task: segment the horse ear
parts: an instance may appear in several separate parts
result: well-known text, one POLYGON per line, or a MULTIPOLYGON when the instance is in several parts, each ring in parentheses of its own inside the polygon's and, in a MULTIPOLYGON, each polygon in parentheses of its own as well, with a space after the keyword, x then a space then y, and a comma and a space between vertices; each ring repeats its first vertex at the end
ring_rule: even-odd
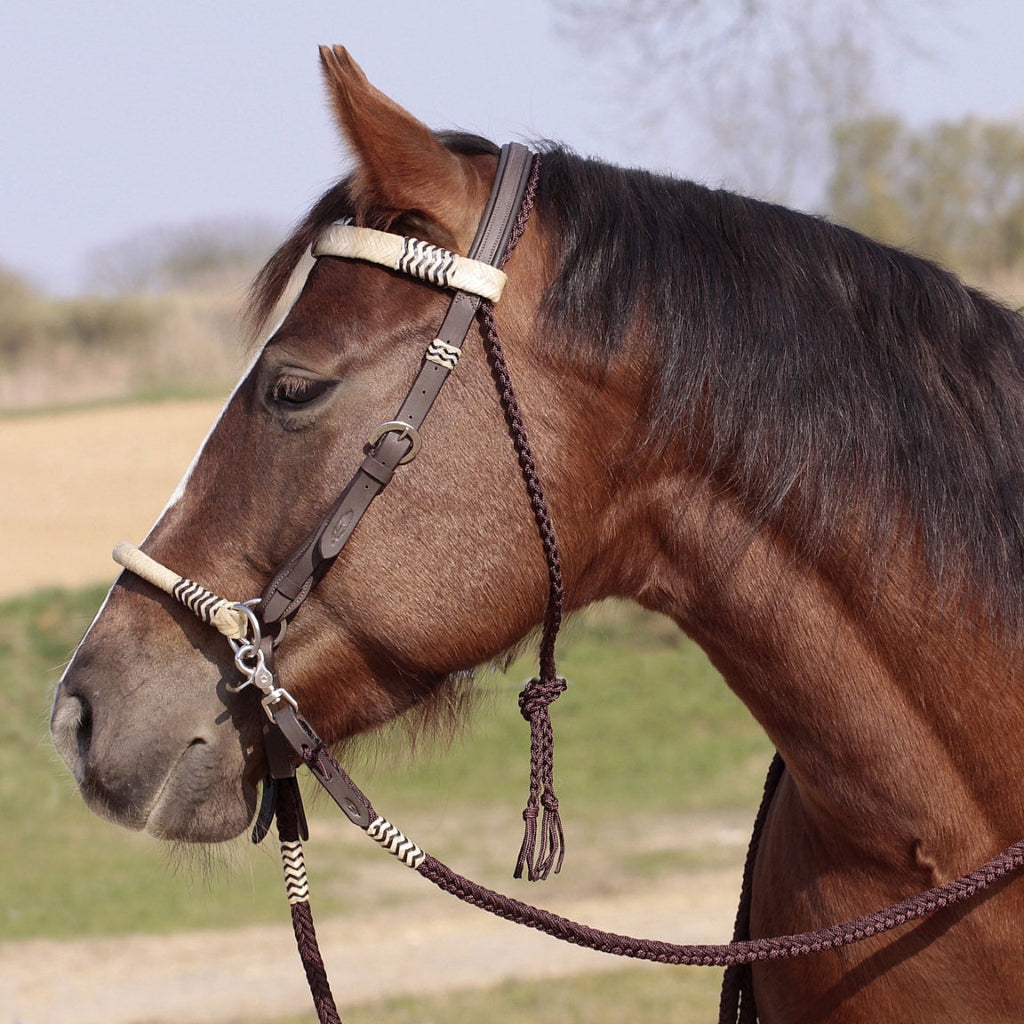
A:
POLYGON ((462 236, 470 198, 470 178, 461 159, 442 145, 423 124, 372 85, 344 47, 320 47, 320 57, 329 96, 340 131, 352 149, 358 164, 351 184, 357 212, 368 213, 372 209, 382 228, 405 212, 426 216, 456 239, 462 236))

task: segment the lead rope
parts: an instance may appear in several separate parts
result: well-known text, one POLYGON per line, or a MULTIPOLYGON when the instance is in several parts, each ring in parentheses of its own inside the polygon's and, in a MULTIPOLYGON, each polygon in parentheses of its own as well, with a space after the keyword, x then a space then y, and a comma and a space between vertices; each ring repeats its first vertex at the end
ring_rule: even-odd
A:
MULTIPOLYGON (((753 875, 763 830, 772 801, 785 770, 785 765, 781 756, 776 752, 769 767, 760 804, 755 819, 743 870, 740 897, 733 935, 733 942, 745 941, 751 938, 750 916, 753 892, 753 875)), ((751 964, 739 964, 726 967, 722 981, 719 1012, 719 1024, 757 1024, 757 1012, 753 986, 751 964)))
POLYGON ((297 779, 293 776, 276 782, 276 818, 286 889, 297 947, 320 1024, 342 1024, 331 990, 324 963, 319 948, 309 898, 309 889, 302 844, 304 830, 304 816, 297 779))
MULTIPOLYGON (((367 834, 405 864, 442 889, 469 903, 504 919, 536 929, 562 940, 609 954, 675 965, 727 967, 808 955, 835 950, 881 934, 945 908, 960 904, 1024 866, 1024 840, 1018 841, 978 869, 956 879, 849 922, 799 934, 734 941, 727 944, 683 944, 647 939, 638 939, 589 927, 486 888, 460 875, 422 849, 377 812, 318 737, 287 703, 275 711, 286 732, 290 732, 289 722, 298 722, 309 742, 300 743, 301 756, 321 781, 327 772, 328 791, 351 820, 369 822, 360 825, 367 834)), ((766 790, 767 800, 782 771, 781 760, 774 763, 766 790)), ((756 854, 757 833, 751 845, 756 854)), ((741 907, 740 921, 746 916, 741 907)))
MULTIPOLYGON (((564 859, 565 841, 553 779, 554 738, 549 707, 566 689, 566 681, 556 673, 555 649, 562 618, 564 590, 561 563, 554 530, 523 419, 514 390, 495 322, 493 304, 486 300, 481 304, 480 313, 489 360, 542 543, 548 576, 548 599, 539 654, 539 675, 529 680, 519 696, 519 711, 530 726, 531 742, 529 796, 523 813, 524 835, 514 872, 514 878, 520 878, 525 870, 530 881, 545 880, 552 871, 559 873, 564 859)), ((499 268, 504 266, 522 235, 535 202, 540 160, 535 158, 531 174, 499 268)))

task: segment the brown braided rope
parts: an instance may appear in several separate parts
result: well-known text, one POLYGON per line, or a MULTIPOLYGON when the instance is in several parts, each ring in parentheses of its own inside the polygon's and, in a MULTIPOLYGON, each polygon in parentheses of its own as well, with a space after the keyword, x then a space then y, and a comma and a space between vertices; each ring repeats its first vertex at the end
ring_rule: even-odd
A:
POLYGON ((589 927, 492 891, 453 872, 428 854, 418 872, 441 888, 468 903, 510 921, 536 929, 561 940, 609 954, 675 965, 723 967, 804 956, 835 950, 884 933, 945 908, 961 903, 1024 865, 1024 839, 974 872, 851 922, 800 934, 746 940, 724 944, 683 944, 647 939, 638 939, 589 927))
MULTIPOLYGON (((530 726, 531 742, 529 794, 524 812, 524 836, 513 875, 519 879, 525 870, 530 881, 540 880, 560 871, 564 857, 564 835, 553 780, 554 737, 548 707, 566 688, 566 681, 557 675, 555 652, 558 633, 562 622, 564 589, 561 562, 554 528, 520 408, 514 390, 495 322, 493 304, 485 300, 479 310, 488 357, 542 544, 548 578, 548 598, 539 655, 540 674, 528 682, 519 697, 520 712, 530 726)), ((535 202, 540 170, 540 157, 535 155, 530 176, 499 267, 504 267, 523 234, 535 202)))
MULTIPOLYGON (((320 1024, 342 1024, 330 987, 325 966, 319 948, 311 909, 308 899, 290 904, 293 928, 300 957, 320 1024)), ((282 844, 300 842, 300 799, 297 780, 292 777, 278 780, 276 813, 278 834, 282 844)))
MULTIPOLYGON (((773 758, 766 777, 761 801, 754 822, 743 869, 741 890, 733 935, 733 942, 751 939, 750 918, 753 894, 753 875, 763 830, 772 801, 785 769, 783 758, 777 752, 773 758)), ((756 1024, 757 1012, 750 964, 737 964, 726 967, 722 981, 719 1015, 719 1024, 756 1024)))
MULTIPOLYGON (((498 893, 458 874, 428 853, 414 870, 445 891, 466 902, 512 922, 530 927, 562 940, 609 954, 675 965, 723 967, 810 955, 840 948, 889 931, 933 913, 971 899, 974 895, 1024 867, 1024 838, 978 868, 958 878, 854 920, 813 931, 770 938, 745 939, 724 944, 684 944, 648 939, 639 939, 590 927, 498 893)), ((366 805, 372 819, 378 813, 326 748, 320 753, 337 772, 366 805)))

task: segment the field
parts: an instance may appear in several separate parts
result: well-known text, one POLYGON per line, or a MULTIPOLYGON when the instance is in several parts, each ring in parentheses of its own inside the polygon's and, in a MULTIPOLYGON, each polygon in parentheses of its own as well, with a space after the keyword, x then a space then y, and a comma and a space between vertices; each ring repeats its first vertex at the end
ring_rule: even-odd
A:
MULTIPOLYGON (((161 508, 214 415, 218 404, 196 400, 21 417, 0 422, 6 491, 34 497, 35 515, 19 515, 16 503, 3 508, 6 599, 0 605, 0 693, 7 713, 0 724, 0 860, 6 867, 0 894, 0 1020, 66 1021, 67 999, 77 1001, 76 1021, 111 1024, 161 1020, 226 1022, 244 1011, 249 1019, 278 1020, 309 1005, 289 935, 275 852, 238 843, 196 857, 102 823, 85 809, 49 745, 45 727, 50 697, 61 667, 90 621, 114 572, 107 553, 117 538, 140 539, 161 508), (30 447, 46 457, 16 459, 30 447)), ((609 928, 616 924, 682 941, 727 939, 750 818, 770 752, 758 729, 696 650, 665 620, 622 606, 604 606, 569 627, 560 658, 571 689, 553 706, 557 780, 569 847, 563 875, 538 887, 510 880, 526 789, 529 732, 517 713, 515 692, 534 668, 529 657, 502 676, 483 676, 475 715, 449 750, 427 744, 413 757, 401 727, 348 753, 353 772, 381 810, 438 857, 493 887, 609 928)), ((308 859, 327 960, 349 1020, 389 1021, 534 1016, 542 999, 544 1020, 642 1020, 641 1004, 660 1020, 665 1006, 690 1007, 697 1021, 714 1000, 714 975, 633 967, 567 947, 455 905, 392 862, 314 797, 308 859), (365 936, 385 927, 403 956, 388 956, 365 936), (360 973, 362 987, 350 974, 354 957, 377 955, 360 973), (402 957, 419 949, 419 971, 402 957)))

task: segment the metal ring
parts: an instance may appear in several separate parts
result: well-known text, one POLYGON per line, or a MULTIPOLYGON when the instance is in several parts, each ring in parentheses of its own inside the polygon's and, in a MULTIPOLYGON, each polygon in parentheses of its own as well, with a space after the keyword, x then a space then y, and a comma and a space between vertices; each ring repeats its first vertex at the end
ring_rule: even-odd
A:
POLYGON ((399 460, 398 465, 407 463, 413 460, 420 449, 422 442, 418 430, 412 425, 403 421, 387 421, 377 427, 370 436, 368 443, 372 449, 386 433, 397 433, 400 440, 409 440, 410 448, 399 460))
POLYGON ((258 647, 262 639, 261 623, 254 610, 260 602, 259 597, 243 602, 235 603, 232 608, 243 613, 247 620, 252 634, 251 639, 236 640, 229 638, 229 643, 236 652, 240 647, 247 646, 258 647))

